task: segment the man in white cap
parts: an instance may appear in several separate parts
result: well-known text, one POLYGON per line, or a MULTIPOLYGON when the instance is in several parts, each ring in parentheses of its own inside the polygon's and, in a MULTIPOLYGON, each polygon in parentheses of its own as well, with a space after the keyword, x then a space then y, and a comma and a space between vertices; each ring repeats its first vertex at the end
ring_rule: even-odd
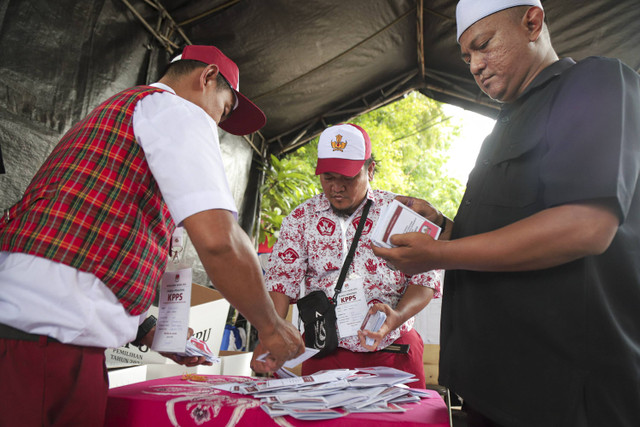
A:
POLYGON ((559 59, 551 44, 540 1, 507 0, 461 0, 457 7, 457 33, 462 55, 479 87, 490 97, 504 103, 493 131, 485 140, 454 222, 451 241, 436 241, 413 233, 391 239, 399 248, 373 250, 407 273, 442 267, 447 270, 441 326, 440 382, 462 397, 470 425, 537 426, 640 426, 640 261, 640 76, 618 60, 593 57, 576 62, 569 58, 559 59))
MULTIPOLYGON (((266 269, 265 281, 271 297, 280 315, 286 317, 290 305, 313 291, 320 290, 332 299, 340 271, 362 217, 366 200, 372 202, 341 295, 347 292, 362 300, 363 312, 354 313, 362 320, 368 312, 383 311, 388 317, 378 332, 357 333, 340 335, 337 350, 321 358, 312 358, 302 364, 302 374, 306 375, 325 369, 351 368, 377 366, 391 366, 415 374, 416 380, 411 386, 425 388, 425 378, 422 357, 424 345, 420 336, 412 327, 415 315, 434 297, 440 295, 441 271, 431 271, 411 276, 392 269, 371 251, 370 233, 383 208, 395 198, 396 194, 369 188, 374 175, 375 162, 371 154, 371 142, 365 130, 355 124, 340 124, 325 129, 319 138, 316 173, 319 177, 323 191, 294 209, 283 221, 278 240, 274 247, 266 269), (366 345, 366 335, 373 339, 373 344, 366 345)), ((263 353, 260 342, 254 352, 253 368, 257 371, 264 370, 256 356, 263 353)), ((401 201, 418 205, 427 205, 426 201, 400 196, 401 201)), ((429 219, 440 224, 446 218, 435 210, 429 219)))
MULTIPOLYGON (((261 342, 270 352, 266 369, 275 370, 286 360, 303 352, 304 345, 298 331, 279 317, 264 287, 262 273, 252 243, 236 221, 237 210, 224 173, 218 138, 218 126, 233 134, 253 133, 265 124, 265 114, 238 91, 239 72, 236 64, 214 46, 187 46, 156 84, 131 88, 109 98, 65 134, 29 185, 22 200, 8 210, 0 223, 0 425, 103 425, 108 388, 104 349, 130 343, 152 345, 155 318, 146 316, 169 258, 169 245, 176 226, 183 224, 206 270, 218 290, 257 328, 261 342)), ((181 364, 192 365, 203 363, 205 358, 167 355, 181 364)))

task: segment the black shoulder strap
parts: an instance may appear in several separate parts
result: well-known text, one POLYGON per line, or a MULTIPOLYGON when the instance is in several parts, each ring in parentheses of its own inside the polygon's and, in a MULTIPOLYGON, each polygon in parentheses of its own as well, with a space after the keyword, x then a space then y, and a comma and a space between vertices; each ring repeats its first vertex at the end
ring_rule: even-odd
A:
POLYGON ((337 304, 337 297, 341 290, 348 271, 351 263, 354 257, 355 251, 361 234, 364 227, 369 210, 372 203, 372 199, 367 199, 358 226, 348 253, 341 270, 340 275, 336 284, 333 300, 333 304, 337 304))

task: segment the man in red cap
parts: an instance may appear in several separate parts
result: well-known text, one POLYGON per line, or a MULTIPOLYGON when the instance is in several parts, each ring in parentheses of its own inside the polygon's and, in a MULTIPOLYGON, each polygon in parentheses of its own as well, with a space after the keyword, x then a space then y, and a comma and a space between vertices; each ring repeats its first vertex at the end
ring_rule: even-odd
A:
MULTIPOLYGON (((312 358, 302 364, 302 375, 326 369, 390 366, 415 374, 417 380, 409 386, 424 388, 423 342, 419 334, 413 329, 414 317, 435 296, 440 296, 441 272, 431 271, 411 276, 391 269, 386 263, 371 252, 370 233, 384 207, 397 197, 394 193, 371 189, 369 184, 374 175, 375 166, 369 137, 365 130, 355 124, 340 124, 328 128, 319 136, 316 174, 320 177, 323 192, 300 205, 283 221, 278 240, 273 249, 266 271, 265 282, 278 312, 284 319, 291 304, 313 291, 321 290, 329 297, 333 297, 340 271, 362 218, 365 202, 372 201, 356 250, 340 295, 348 294, 363 300, 359 310, 353 313, 361 322, 367 313, 381 311, 386 314, 386 321, 378 332, 367 331, 361 332, 340 328, 340 315, 337 326, 345 333, 340 336, 337 350, 321 358, 312 358), (367 345, 366 337, 374 341, 367 345)), ((435 210, 431 220, 440 224, 445 218, 435 210)), ((255 357, 251 364, 256 371, 266 370, 255 357)), ((411 198, 401 198, 401 201, 422 204, 427 202, 411 198)), ((253 353, 256 357, 263 352, 260 342, 253 353)), ((344 309, 339 297, 337 309, 344 309)))
MULTIPOLYGON (((0 425, 101 425, 106 406, 107 389, 104 349, 130 343, 150 345, 154 336, 153 319, 145 317, 168 261, 170 239, 176 227, 183 224, 208 274, 219 291, 258 329, 260 340, 270 353, 266 369, 275 370, 286 360, 299 354, 305 347, 297 330, 278 316, 264 286, 262 274, 252 243, 236 221, 236 208, 224 172, 219 146, 217 125, 234 135, 255 132, 265 124, 265 114, 238 91, 239 74, 237 66, 218 49, 211 46, 189 46, 171 63, 158 83, 130 88, 108 99, 72 128, 63 137, 33 179, 21 200, 0 220, 0 388, 0 425)), ((190 366, 204 362, 204 358, 169 355, 173 360, 190 366)))

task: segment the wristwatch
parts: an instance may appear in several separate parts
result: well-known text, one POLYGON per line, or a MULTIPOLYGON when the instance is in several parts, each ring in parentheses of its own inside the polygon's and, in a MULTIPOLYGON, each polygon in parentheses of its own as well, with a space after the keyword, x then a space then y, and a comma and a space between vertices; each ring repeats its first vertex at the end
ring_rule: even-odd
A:
POLYGON ((443 218, 441 224, 440 223, 441 233, 444 232, 447 224, 447 217, 443 214, 442 213, 443 218))
POLYGON ((152 316, 147 317, 143 322, 138 328, 137 334, 135 340, 131 343, 139 348, 142 344, 141 341, 151 330, 156 325, 157 319, 155 316, 151 315, 152 316))

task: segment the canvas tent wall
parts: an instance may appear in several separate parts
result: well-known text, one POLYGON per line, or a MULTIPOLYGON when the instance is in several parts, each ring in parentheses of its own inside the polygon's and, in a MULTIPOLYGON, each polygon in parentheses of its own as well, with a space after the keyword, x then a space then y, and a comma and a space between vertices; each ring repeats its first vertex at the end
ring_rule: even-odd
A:
MULTIPOLYGON (((245 139, 222 134, 221 142, 244 229, 252 232, 259 204, 260 164, 272 153, 281 157, 313 139, 325 126, 338 123, 395 100, 414 89, 430 97, 492 116, 499 107, 479 91, 465 65, 461 62, 455 36, 455 0, 55 0, 1 0, 0 5, 0 145, 7 174, 0 175, 0 208, 4 209, 19 198, 31 177, 63 132, 107 96, 132 85, 154 81, 171 56, 183 43, 215 44, 236 61, 241 69, 241 89, 265 111, 269 120, 262 131, 245 139)), ((636 0, 543 0, 556 49, 561 56, 605 55, 619 57, 636 70, 640 69, 640 3, 636 0)))

